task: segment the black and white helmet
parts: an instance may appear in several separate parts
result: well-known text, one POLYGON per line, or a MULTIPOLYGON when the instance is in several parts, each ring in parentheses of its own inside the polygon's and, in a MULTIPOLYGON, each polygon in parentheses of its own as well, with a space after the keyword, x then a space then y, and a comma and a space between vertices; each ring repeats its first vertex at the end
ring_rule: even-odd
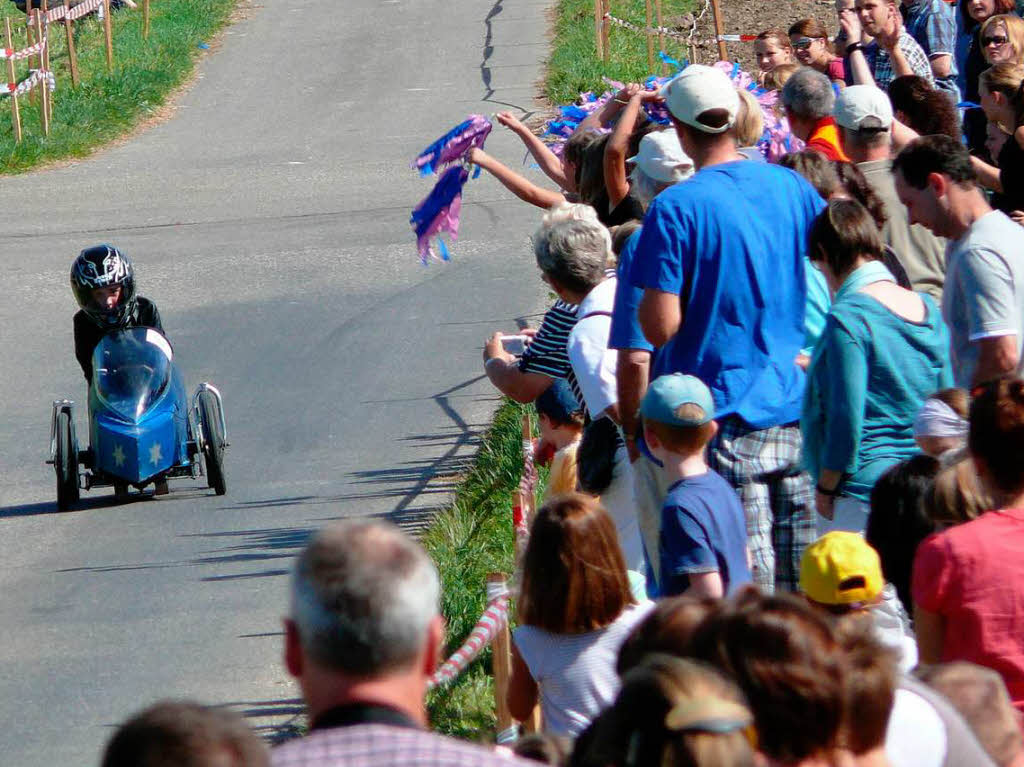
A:
POLYGON ((134 272, 130 259, 116 248, 106 243, 82 250, 71 267, 70 281, 72 290, 81 309, 98 325, 105 328, 123 327, 133 314, 136 302, 134 272), (107 288, 121 286, 121 294, 115 306, 110 307, 96 300, 94 291, 100 288, 107 288))

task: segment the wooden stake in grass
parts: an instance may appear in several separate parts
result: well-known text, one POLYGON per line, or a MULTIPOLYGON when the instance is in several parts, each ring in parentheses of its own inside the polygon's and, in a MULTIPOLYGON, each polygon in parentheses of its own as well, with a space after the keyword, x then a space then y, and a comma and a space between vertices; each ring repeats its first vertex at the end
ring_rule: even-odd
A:
POLYGON ((66 42, 72 83, 75 88, 79 85, 79 75, 77 57, 74 39, 74 35, 72 22, 67 14, 71 9, 70 0, 64 0, 65 16, 63 20, 66 36, 66 42))
POLYGON ((112 40, 110 0, 103 0, 104 17, 103 20, 105 40, 106 58, 108 72, 113 70, 113 57, 112 40))
MULTIPOLYGON (((12 108, 12 117, 13 129, 16 143, 20 143, 22 138, 22 130, 17 93, 12 92, 10 96, 12 108)), ((8 50, 13 50, 10 16, 4 18, 5 24, 6 46, 8 50)), ((8 82, 13 85, 15 84, 15 68, 14 61, 8 57, 7 62, 7 68, 8 82)))
MULTIPOLYGON (((662 0, 657 0, 655 5, 658 30, 658 39, 659 51, 664 51, 665 47, 663 28, 663 23, 662 0)), ((664 61, 662 64, 662 70, 663 74, 668 74, 668 65, 664 61)))
POLYGON ((603 42, 602 30, 604 22, 602 13, 603 5, 603 0, 594 0, 595 41, 596 54, 599 59, 604 59, 603 42))
POLYGON ((653 38, 651 30, 652 22, 652 4, 651 0, 645 0, 645 34, 647 49, 648 71, 654 72, 654 51, 653 38))
POLYGON ((150 0, 143 0, 143 35, 144 39, 148 39, 150 30, 150 0))
MULTIPOLYGON (((39 16, 41 23, 41 31, 42 37, 45 41, 45 46, 41 52, 42 60, 42 69, 49 73, 50 69, 49 23, 48 15, 49 4, 48 0, 42 0, 39 16)), ((42 89, 43 100, 46 110, 48 123, 52 121, 52 99, 46 86, 45 77, 42 89)))
POLYGON ((610 57, 610 44, 609 33, 610 23, 606 17, 610 15, 611 11, 610 0, 602 0, 603 9, 601 34, 602 38, 603 61, 607 62, 610 57))
POLYGON ((728 61, 728 56, 725 43, 721 38, 724 33, 723 28, 721 11, 719 5, 719 0, 711 0, 711 6, 716 37, 718 46, 719 58, 723 61, 728 61))
MULTIPOLYGON (((511 672, 511 646, 508 622, 505 621, 495 635, 492 646, 493 654, 492 663, 495 694, 495 705, 497 725, 499 733, 507 731, 513 724, 513 719, 507 703, 507 696, 511 672)), ((492 573, 487 576, 487 584, 498 584, 504 588, 507 581, 506 576, 500 573, 492 573)))
MULTIPOLYGON (((26 28, 26 47, 31 47, 36 42, 34 28, 34 18, 35 10, 33 9, 27 13, 25 22, 26 28)), ((33 107, 36 103, 36 95, 33 90, 29 90, 29 105, 33 107)), ((33 67, 33 56, 26 57, 26 63, 30 71, 33 67)))
MULTIPOLYGON (((40 113, 44 136, 49 136, 50 120, 50 113, 48 79, 44 73, 40 78, 39 86, 40 90, 40 113)), ((43 15, 44 10, 35 14, 37 40, 44 41, 43 15)), ((41 74, 45 69, 46 53, 45 44, 43 48, 40 52, 40 69, 41 74)))

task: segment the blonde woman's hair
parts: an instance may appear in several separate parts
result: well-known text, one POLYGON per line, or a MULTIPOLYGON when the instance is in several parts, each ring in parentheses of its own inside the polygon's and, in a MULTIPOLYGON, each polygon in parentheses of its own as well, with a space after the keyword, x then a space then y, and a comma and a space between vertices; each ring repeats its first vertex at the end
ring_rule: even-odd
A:
POLYGON ((1014 112, 1015 125, 1010 126, 1002 126, 1011 132, 1024 123, 1024 94, 1022 90, 1024 86, 1024 65, 1010 62, 1003 62, 994 65, 982 72, 979 78, 979 84, 990 93, 999 93, 1006 97, 1014 112))
POLYGON ((779 65, 765 74, 764 78, 763 87, 767 90, 781 90, 790 77, 800 69, 801 65, 792 63, 779 65))
POLYGON ((670 655, 650 654, 624 675, 622 687, 615 703, 598 721, 593 739, 587 746, 580 763, 588 766, 614 764, 623 767, 644 767, 649 764, 664 767, 753 767, 756 738, 752 716, 740 688, 709 666, 670 655))
POLYGON ((738 146, 743 147, 754 146, 761 137, 764 131, 764 123, 761 108, 755 97, 747 90, 740 87, 737 91, 740 98, 740 106, 734 126, 735 133, 738 146))
POLYGON ((975 519, 983 513, 993 507, 992 500, 982 487, 972 460, 967 456, 939 471, 923 500, 925 512, 936 526, 943 529, 975 519))

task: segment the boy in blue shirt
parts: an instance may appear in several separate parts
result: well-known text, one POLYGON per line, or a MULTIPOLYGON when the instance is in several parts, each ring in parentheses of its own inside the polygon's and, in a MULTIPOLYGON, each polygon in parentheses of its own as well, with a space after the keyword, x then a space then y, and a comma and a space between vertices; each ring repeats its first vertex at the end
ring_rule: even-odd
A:
POLYGON ((662 596, 690 593, 697 596, 722 597, 751 580, 744 510, 734 489, 718 474, 709 468, 706 458, 706 446, 717 432, 712 393, 698 378, 680 373, 660 376, 652 382, 641 403, 644 439, 649 452, 662 463, 671 483, 662 510, 659 552, 662 596))

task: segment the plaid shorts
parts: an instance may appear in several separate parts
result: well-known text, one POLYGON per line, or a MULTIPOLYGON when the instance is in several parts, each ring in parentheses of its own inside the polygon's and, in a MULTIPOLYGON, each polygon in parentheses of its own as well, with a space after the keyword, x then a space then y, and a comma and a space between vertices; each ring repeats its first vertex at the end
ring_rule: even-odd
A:
POLYGON ((801 466, 802 433, 796 424, 755 430, 737 417, 723 419, 718 433, 709 445, 708 457, 709 465, 736 489, 745 510, 749 545, 753 561, 754 582, 767 592, 778 590, 797 591, 800 563, 804 549, 816 538, 814 495, 811 479, 801 466))

